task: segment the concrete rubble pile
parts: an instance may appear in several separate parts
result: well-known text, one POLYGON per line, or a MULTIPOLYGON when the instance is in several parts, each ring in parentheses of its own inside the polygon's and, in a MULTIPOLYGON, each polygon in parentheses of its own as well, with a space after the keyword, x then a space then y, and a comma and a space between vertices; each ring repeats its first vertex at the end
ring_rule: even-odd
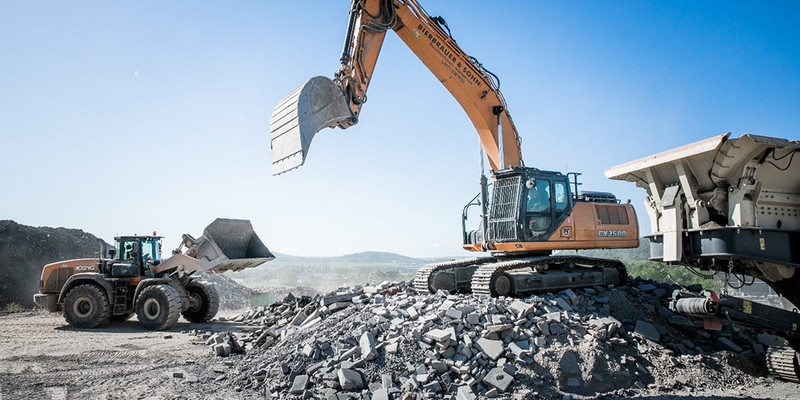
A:
POLYGON ((449 294, 418 294, 404 282, 345 288, 323 296, 297 298, 290 295, 279 303, 246 311, 233 319, 249 324, 255 329, 232 340, 243 347, 245 354, 224 358, 227 368, 216 369, 216 380, 224 381, 238 390, 259 390, 274 398, 374 399, 445 398, 464 400, 480 397, 521 398, 551 398, 602 393, 623 396, 638 393, 749 385, 754 379, 755 363, 764 358, 764 344, 773 339, 765 336, 753 337, 747 331, 711 333, 697 328, 696 323, 665 308, 674 287, 659 283, 631 280, 628 286, 617 288, 594 287, 537 295, 521 299, 449 294))

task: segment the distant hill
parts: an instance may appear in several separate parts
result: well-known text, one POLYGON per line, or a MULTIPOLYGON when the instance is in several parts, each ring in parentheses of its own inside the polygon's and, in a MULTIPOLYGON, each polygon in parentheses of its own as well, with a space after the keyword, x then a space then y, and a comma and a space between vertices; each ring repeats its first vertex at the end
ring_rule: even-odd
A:
POLYGON ((272 251, 276 258, 263 266, 272 268, 283 265, 301 266, 299 265, 315 266, 324 264, 342 267, 357 267, 365 264, 376 265, 418 265, 425 264, 437 261, 454 259, 460 257, 424 258, 415 258, 389 252, 372 251, 368 251, 338 256, 298 256, 285 254, 272 251))

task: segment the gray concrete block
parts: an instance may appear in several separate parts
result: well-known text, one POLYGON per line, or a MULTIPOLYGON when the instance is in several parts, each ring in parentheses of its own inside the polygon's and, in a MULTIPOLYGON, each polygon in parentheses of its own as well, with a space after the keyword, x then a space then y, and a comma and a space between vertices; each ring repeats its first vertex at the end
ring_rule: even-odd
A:
POLYGON ((647 338, 656 342, 660 341, 660 335, 658 331, 654 325, 650 323, 641 320, 637 320, 635 328, 635 332, 636 332, 647 338))
POLYGON ((513 342, 509 344, 508 348, 517 358, 521 357, 526 354, 530 351, 530 343, 526 340, 523 341, 513 342))
POLYGON ((424 336, 425 337, 432 340, 438 342, 443 342, 452 339, 452 334, 448 331, 440 329, 433 329, 425 333, 424 336))
POLYGON ((463 315, 461 311, 457 309, 453 308, 451 308, 446 311, 445 315, 450 318, 455 319, 461 319, 463 315))
POLYGON ((486 325, 485 328, 488 332, 493 333, 499 333, 508 330, 512 328, 511 324, 504 323, 506 324, 498 324, 486 325))
POLYGON ((571 289, 568 289, 564 291, 564 293, 567 297, 568 301, 573 305, 577 305, 579 302, 579 298, 575 292, 571 289))
POLYGON ((374 335, 370 332, 366 332, 360 337, 359 343, 361 350, 362 357, 366 359, 367 361, 375 359, 377 357, 377 353, 375 347, 376 341, 374 335))
POLYGON ((513 377, 507 373, 500 367, 496 367, 487 373, 482 382, 495 388, 501 392, 505 392, 509 386, 513 381, 513 377))
POLYGON ((480 338, 477 342, 477 344, 480 348, 489 358, 493 360, 497 360, 502 354, 504 350, 503 342, 499 340, 493 340, 485 338, 480 338))
POLYGON ((386 388, 381 388, 372 392, 372 397, 371 395, 372 400, 392 400, 393 398, 392 396, 386 388))
POLYGON ((337 375, 339 380, 340 387, 344 390, 360 390, 365 387, 364 382, 360 374, 356 371, 350 369, 346 369, 342 368, 337 371, 337 375))
POLYGON ((573 309, 565 299, 559 296, 555 298, 556 305, 561 309, 567 311, 573 311, 573 309))
POLYGON ((295 378, 290 389, 290 393, 295 394, 300 394, 304 392, 308 384, 309 379, 308 375, 299 375, 295 377, 295 378))
POLYGON ((392 374, 383 374, 381 375, 382 387, 386 389, 390 389, 394 387, 392 374))
POLYGON ((458 387, 457 391, 456 400, 475 400, 478 398, 477 397, 474 393, 471 387, 467 385, 463 385, 458 387))
POLYGON ((568 351, 564 353, 559 361, 559 367, 564 374, 571 375, 580 375, 581 371, 578 365, 578 361, 576 355, 572 351, 568 351))
POLYGON ((721 337, 717 339, 717 346, 724 350, 729 350, 736 353, 740 353, 743 352, 743 349, 729 339, 724 337, 721 337))

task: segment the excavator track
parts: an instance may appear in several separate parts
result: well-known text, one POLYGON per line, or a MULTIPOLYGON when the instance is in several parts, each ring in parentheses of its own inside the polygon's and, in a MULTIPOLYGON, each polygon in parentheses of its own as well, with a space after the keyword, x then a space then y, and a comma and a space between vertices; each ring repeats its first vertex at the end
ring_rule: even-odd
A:
MULTIPOLYGON (((542 278, 553 265, 564 266, 556 269, 556 271, 568 271, 577 268, 589 271, 602 267, 615 269, 617 273, 616 284, 622 283, 626 281, 627 274, 623 263, 619 261, 579 256, 544 256, 519 259, 481 265, 473 275, 471 284, 472 292, 478 295, 500 296, 519 295, 512 283, 505 275, 510 272, 527 269, 531 270, 531 274, 541 274, 542 278)), ((529 291, 541 291, 563 289, 574 287, 591 286, 585 283, 578 283, 573 286, 568 286, 561 285, 553 287, 544 286, 539 289, 532 289, 529 291)), ((604 281, 599 283, 605 284, 612 283, 604 281)))
POLYGON ((429 264, 424 266, 417 271, 412 282, 414 288, 420 293, 434 293, 439 289, 433 286, 431 279, 435 273, 447 270, 454 270, 482 264, 495 260, 494 258, 488 257, 477 257, 479 258, 474 258, 436 263, 429 264))
POLYGON ((774 375, 783 380, 798 383, 800 383, 800 354, 792 348, 787 346, 770 346, 767 353, 767 368, 770 374, 774 375))

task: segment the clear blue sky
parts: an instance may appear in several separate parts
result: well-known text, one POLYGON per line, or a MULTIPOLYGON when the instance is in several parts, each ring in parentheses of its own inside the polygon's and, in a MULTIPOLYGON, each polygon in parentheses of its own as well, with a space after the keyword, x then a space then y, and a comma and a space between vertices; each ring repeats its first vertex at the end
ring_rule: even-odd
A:
MULTIPOLYGON (((204 2, 196 1, 76 2, 0 1, 0 217, 26 224, 80 228, 110 240, 114 235, 158 231, 173 248, 183 233, 199 234, 207 223, 219 216, 250 219, 266 244, 275 251, 298 255, 337 255, 369 250, 390 251, 411 256, 461 256, 460 210, 478 191, 479 160, 477 135, 457 103, 394 34, 388 34, 358 125, 348 130, 326 130, 318 134, 304 167, 276 177, 270 175, 269 117, 276 102, 313 75, 331 76, 338 66, 349 1, 204 2)), ((443 15, 460 45, 502 79, 502 90, 521 135, 526 165, 553 170, 581 171, 585 189, 612 191, 638 208, 643 231, 650 231, 641 203, 645 192, 628 183, 606 181, 602 171, 616 164, 728 131, 799 139, 800 120, 800 2, 661 1, 550 1, 512 2, 420 0, 431 15, 443 15)))

